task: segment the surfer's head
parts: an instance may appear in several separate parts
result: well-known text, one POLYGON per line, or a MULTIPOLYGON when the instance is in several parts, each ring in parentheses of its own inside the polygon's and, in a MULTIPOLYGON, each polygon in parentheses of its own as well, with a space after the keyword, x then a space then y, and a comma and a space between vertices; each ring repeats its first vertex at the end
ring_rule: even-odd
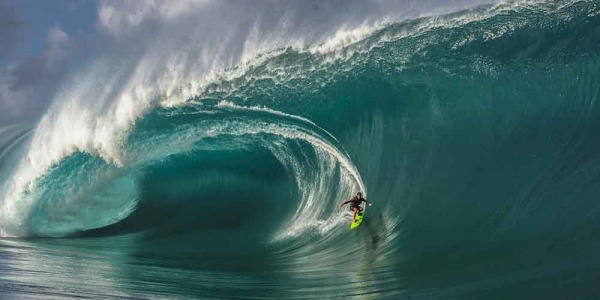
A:
POLYGON ((358 192, 357 195, 358 197, 362 197, 362 192, 358 192))

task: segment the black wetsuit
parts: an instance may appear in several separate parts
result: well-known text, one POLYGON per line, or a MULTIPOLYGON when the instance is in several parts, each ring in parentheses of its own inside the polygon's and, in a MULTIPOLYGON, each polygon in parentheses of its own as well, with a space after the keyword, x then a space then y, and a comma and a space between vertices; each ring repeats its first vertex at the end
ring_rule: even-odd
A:
POLYGON ((367 202, 366 199, 361 197, 356 196, 351 199, 343 203, 344 204, 350 203, 350 210, 354 210, 354 208, 357 208, 360 212, 362 209, 363 208, 359 205, 363 202, 367 202))

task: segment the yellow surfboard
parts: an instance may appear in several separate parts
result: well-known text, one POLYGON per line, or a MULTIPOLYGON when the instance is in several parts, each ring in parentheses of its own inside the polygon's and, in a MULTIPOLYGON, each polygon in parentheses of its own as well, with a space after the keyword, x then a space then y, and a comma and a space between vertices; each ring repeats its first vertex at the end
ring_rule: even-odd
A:
POLYGON ((363 221, 363 215, 364 211, 357 214, 355 220, 351 223, 350 228, 353 229, 357 228, 363 221))

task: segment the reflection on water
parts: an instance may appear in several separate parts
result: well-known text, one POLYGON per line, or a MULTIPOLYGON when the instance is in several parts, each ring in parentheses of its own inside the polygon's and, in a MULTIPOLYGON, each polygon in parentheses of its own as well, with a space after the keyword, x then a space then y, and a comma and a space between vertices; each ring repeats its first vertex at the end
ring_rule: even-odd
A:
MULTIPOLYGON (((301 245, 288 242, 277 245, 266 245, 261 251, 232 255, 216 253, 212 256, 194 255, 193 248, 201 247, 202 242, 189 237, 181 238, 178 243, 185 251, 168 251, 174 241, 167 241, 167 248, 160 239, 145 239, 141 233, 114 237, 58 239, 4 239, 0 241, 0 285, 5 287, 4 296, 67 297, 113 298, 118 297, 148 298, 159 297, 253 297, 273 299, 303 297, 363 296, 370 295, 374 298, 385 294, 378 294, 376 281, 385 276, 386 269, 376 270, 377 258, 381 253, 373 243, 358 247, 332 248, 326 239, 311 239, 308 244, 301 245)), ((358 239, 347 236, 348 240, 358 242, 366 237, 367 232, 352 231, 348 235, 364 236, 358 239)))

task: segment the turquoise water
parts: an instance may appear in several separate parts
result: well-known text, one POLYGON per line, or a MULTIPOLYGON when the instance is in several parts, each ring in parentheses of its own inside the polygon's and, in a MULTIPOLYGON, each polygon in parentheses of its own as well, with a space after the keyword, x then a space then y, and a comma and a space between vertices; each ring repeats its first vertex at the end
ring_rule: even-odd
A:
POLYGON ((38 125, 20 124, 1 129, 0 174, 3 195, 0 249, 0 291, 4 297, 51 298, 82 296, 92 298, 322 298, 345 297, 379 299, 592 299, 600 297, 596 284, 600 270, 600 204, 600 110, 596 103, 600 98, 600 4, 592 0, 522 5, 486 6, 453 14, 388 24, 331 53, 289 47, 268 53, 252 64, 230 70, 240 75, 220 78, 183 104, 149 108, 121 134, 117 144, 96 151, 65 151, 45 169, 40 161, 56 147, 68 137, 58 136, 57 119, 47 117, 38 125), (350 232, 350 212, 337 206, 361 189, 374 204, 366 210, 364 224, 350 232), (45 132, 55 144, 40 144, 45 132))

